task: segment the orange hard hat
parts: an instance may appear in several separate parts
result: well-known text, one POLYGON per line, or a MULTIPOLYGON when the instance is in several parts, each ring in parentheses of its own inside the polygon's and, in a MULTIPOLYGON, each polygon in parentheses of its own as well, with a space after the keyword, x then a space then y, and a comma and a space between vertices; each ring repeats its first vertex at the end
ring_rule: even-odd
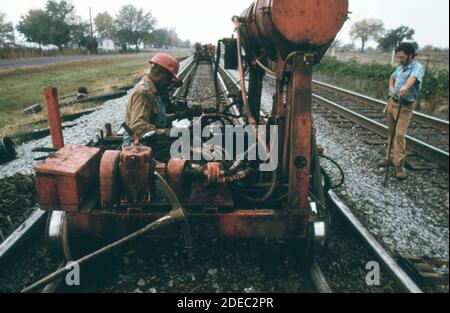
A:
POLYGON ((179 61, 175 58, 174 57, 167 54, 156 54, 150 61, 151 64, 157 64, 162 67, 169 71, 177 80, 178 78, 178 73, 180 65, 179 61))

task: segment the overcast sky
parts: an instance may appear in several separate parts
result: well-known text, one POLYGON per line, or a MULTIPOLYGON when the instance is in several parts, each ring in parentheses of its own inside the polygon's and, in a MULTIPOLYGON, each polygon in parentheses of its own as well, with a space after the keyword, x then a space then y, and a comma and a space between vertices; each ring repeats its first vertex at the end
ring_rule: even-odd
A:
MULTIPOLYGON (((157 18, 159 27, 174 27, 182 39, 188 39, 192 41, 215 42, 220 38, 231 35, 233 28, 230 17, 241 13, 253 0, 119 0, 72 0, 76 7, 77 13, 87 20, 89 16, 89 7, 92 8, 93 16, 100 12, 107 11, 114 16, 124 4, 131 4, 152 11, 153 15, 157 18)), ((344 42, 351 42, 348 32, 352 22, 365 18, 378 18, 383 20, 387 29, 397 28, 401 25, 409 26, 416 30, 415 40, 422 46, 429 44, 436 46, 449 47, 449 0, 350 0, 350 20, 337 37, 344 42)), ((15 23, 30 9, 43 8, 47 0, 0 0, 0 11, 7 13, 7 18, 15 23)))

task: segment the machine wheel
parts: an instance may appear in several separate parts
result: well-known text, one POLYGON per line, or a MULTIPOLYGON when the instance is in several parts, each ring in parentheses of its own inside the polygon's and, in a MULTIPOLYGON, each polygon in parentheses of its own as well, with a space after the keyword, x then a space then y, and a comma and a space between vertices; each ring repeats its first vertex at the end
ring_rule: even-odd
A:
POLYGON ((331 222, 330 213, 327 209, 325 199, 323 187, 323 178, 320 169, 320 164, 315 135, 314 135, 312 140, 311 177, 311 191, 315 198, 316 199, 311 199, 311 211, 316 215, 317 219, 316 221, 310 223, 307 227, 307 237, 304 239, 293 239, 288 241, 289 249, 298 260, 303 263, 306 264, 312 261, 315 256, 319 256, 326 248, 327 244, 327 236, 330 223, 331 222))
POLYGON ((309 263, 313 259, 314 253, 313 249, 314 243, 314 233, 313 224, 311 223, 308 227, 307 231, 308 233, 306 238, 302 239, 290 239, 286 241, 290 254, 299 262, 304 265, 309 263))
POLYGON ((313 253, 316 255, 320 255, 323 250, 326 249, 328 236, 328 230, 331 224, 331 214, 327 207, 324 192, 324 178, 321 171, 319 155, 317 149, 317 144, 315 135, 314 133, 312 144, 312 161, 311 174, 312 178, 311 185, 312 193, 316 199, 312 199, 316 206, 311 207, 312 211, 316 214, 317 220, 310 225, 309 233, 313 239, 313 253))
POLYGON ((80 237, 75 237, 71 231, 71 227, 69 227, 68 218, 66 212, 62 211, 53 211, 48 215, 46 230, 46 241, 47 249, 58 258, 65 258, 68 262, 76 260, 81 257, 92 251, 95 247, 96 242, 88 233, 80 237))
POLYGON ((47 248, 58 257, 64 257, 68 261, 73 261, 69 239, 68 230, 66 220, 66 212, 62 211, 54 211, 49 214, 47 222, 46 231, 46 240, 47 248))

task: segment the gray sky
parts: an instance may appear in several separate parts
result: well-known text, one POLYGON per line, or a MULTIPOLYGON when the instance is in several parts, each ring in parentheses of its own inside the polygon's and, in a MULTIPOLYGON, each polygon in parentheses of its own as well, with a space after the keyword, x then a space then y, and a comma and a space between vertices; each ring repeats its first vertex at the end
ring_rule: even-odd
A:
MULTIPOLYGON (((122 6, 130 3, 134 5, 151 11, 158 20, 158 26, 169 27, 174 27, 182 39, 188 39, 192 41, 215 42, 220 38, 230 35, 233 31, 233 26, 231 22, 231 17, 240 13, 251 4, 252 0, 117 0, 72 0, 76 7, 77 12, 87 20, 89 16, 89 6, 92 6, 93 16, 100 12, 107 11, 114 16, 122 6)), ((383 20, 387 29, 395 28, 403 25, 411 27, 416 30, 415 40, 422 46, 428 44, 444 47, 449 47, 449 0, 350 0, 351 19, 337 37, 344 42, 351 42, 348 32, 352 22, 365 18, 378 18, 383 20)), ((26 14, 29 9, 43 8, 47 0, 0 0, 0 11, 7 13, 7 18, 15 23, 19 20, 21 15, 26 14)))

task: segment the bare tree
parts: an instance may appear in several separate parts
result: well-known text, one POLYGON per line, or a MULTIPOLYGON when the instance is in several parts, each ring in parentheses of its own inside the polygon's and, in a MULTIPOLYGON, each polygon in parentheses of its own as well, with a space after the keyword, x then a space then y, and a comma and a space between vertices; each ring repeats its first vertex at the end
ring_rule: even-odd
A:
POLYGON ((350 31, 350 36, 354 39, 361 39, 361 52, 364 53, 367 42, 371 39, 378 40, 383 34, 385 30, 384 24, 381 20, 377 19, 364 19, 360 21, 355 23, 354 23, 350 31))

